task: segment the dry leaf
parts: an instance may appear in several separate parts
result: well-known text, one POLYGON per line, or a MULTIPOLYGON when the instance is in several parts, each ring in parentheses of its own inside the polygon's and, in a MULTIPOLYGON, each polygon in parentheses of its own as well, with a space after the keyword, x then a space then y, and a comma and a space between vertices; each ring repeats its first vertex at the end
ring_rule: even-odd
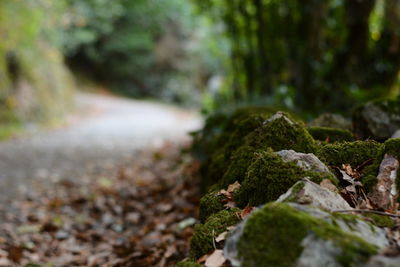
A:
POLYGON ((241 219, 243 219, 247 217, 255 208, 248 205, 241 211, 240 215, 241 219))
POLYGON ((229 185, 227 191, 227 192, 232 193, 239 189, 241 186, 239 182, 237 181, 235 181, 235 183, 229 185))
POLYGON ((219 250, 217 249, 208 257, 205 263, 205 266, 208 267, 219 267, 223 265, 225 263, 226 259, 223 254, 223 250, 219 250))

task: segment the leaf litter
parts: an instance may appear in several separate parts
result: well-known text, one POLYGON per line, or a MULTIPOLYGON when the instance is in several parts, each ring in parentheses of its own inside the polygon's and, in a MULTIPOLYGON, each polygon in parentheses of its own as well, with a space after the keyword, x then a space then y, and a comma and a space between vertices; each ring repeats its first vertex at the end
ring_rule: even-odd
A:
POLYGON ((144 151, 139 154, 136 161, 128 166, 116 166, 112 175, 81 181, 61 181, 51 188, 45 186, 24 199, 15 200, 11 209, 4 209, 1 213, 2 226, 0 230, 0 266, 23 266, 29 264, 37 266, 171 266, 188 255, 189 243, 196 221, 199 199, 197 171, 199 164, 189 156, 181 153, 181 147, 167 143, 163 148, 156 151, 144 151))

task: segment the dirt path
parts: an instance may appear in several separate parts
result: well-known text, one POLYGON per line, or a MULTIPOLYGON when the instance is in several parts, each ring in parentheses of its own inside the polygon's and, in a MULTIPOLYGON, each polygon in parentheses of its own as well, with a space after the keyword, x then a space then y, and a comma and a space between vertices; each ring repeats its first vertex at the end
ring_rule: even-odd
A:
POLYGON ((135 153, 139 150, 147 147, 160 145, 165 141, 180 141, 187 136, 187 132, 200 127, 201 121, 197 114, 158 103, 131 100, 107 96, 84 93, 77 93, 77 99, 79 114, 73 118, 73 122, 70 126, 55 130, 47 131, 0 143, 0 200, 4 202, 8 198, 14 198, 16 194, 28 194, 38 184, 57 182, 61 179, 81 179, 106 172, 116 164, 128 163, 135 160, 135 153))

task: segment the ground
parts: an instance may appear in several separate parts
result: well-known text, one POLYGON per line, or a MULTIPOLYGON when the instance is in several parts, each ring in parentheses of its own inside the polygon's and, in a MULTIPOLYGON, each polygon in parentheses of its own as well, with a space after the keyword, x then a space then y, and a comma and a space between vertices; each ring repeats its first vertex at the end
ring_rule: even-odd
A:
POLYGON ((189 179, 198 167, 188 154, 181 154, 188 139, 185 133, 201 126, 200 118, 194 113, 157 103, 127 100, 110 96, 79 93, 77 97, 79 112, 71 118, 69 123, 59 128, 30 134, 0 143, 0 192, 2 203, 0 238, 0 266, 11 264, 24 265, 30 263, 34 266, 95 266, 105 264, 119 266, 170 266, 187 255, 190 235, 197 216, 198 194, 196 179, 189 179))
POLYGON ((146 147, 160 146, 166 140, 173 141, 177 143, 187 138, 186 132, 200 128, 200 117, 193 112, 182 110, 155 102, 135 101, 104 95, 97 95, 86 93, 77 93, 77 113, 69 119, 70 123, 66 126, 55 129, 21 137, 13 140, 0 142, 0 197, 2 201, 21 191, 31 190, 32 182, 42 181, 46 182, 64 179, 80 179, 84 176, 93 176, 113 168, 115 164, 131 163, 135 158, 135 152, 146 147))

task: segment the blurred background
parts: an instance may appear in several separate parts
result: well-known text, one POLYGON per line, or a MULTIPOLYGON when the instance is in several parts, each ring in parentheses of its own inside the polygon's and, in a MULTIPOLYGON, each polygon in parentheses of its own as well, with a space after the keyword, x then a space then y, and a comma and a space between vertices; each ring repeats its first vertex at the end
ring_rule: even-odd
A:
POLYGON ((8 137, 27 126, 57 123, 74 107, 74 93, 78 90, 101 88, 126 97, 158 100, 197 109, 209 113, 219 109, 246 104, 269 105, 293 110, 308 120, 320 112, 347 112, 360 102, 379 97, 395 97, 399 94, 400 42, 400 0, 364 0, 360 1, 340 0, 228 0, 193 0, 189 1, 169 0, 57 0, 0 0, 0 138, 8 137))

